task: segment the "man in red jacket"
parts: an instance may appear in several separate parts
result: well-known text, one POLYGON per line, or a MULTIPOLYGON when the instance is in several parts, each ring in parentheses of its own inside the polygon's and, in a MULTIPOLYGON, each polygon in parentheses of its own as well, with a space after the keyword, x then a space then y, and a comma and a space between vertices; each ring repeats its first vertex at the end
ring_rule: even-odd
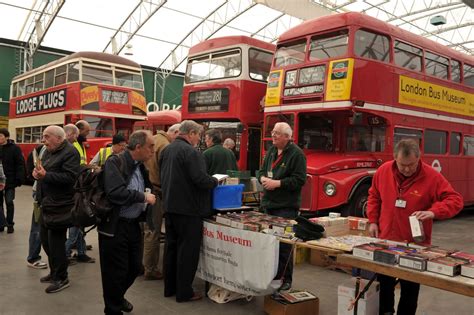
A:
MULTIPOLYGON (((431 245, 431 238, 433 219, 445 219, 455 216, 463 208, 463 200, 460 194, 456 192, 445 178, 430 166, 420 161, 420 151, 417 140, 405 139, 396 144, 394 151, 394 161, 383 164, 374 175, 368 198, 367 213, 370 224, 369 231, 372 236, 396 241, 409 242, 414 242, 411 231, 408 217, 413 215, 422 221, 425 235, 425 240, 421 243, 431 245)), ((401 286, 400 300, 398 305, 397 314, 410 315, 416 313, 418 296, 420 285, 409 281, 400 280, 401 286)), ((380 283, 380 303, 379 314, 394 314, 394 290, 397 279, 379 274, 378 279, 380 283)))

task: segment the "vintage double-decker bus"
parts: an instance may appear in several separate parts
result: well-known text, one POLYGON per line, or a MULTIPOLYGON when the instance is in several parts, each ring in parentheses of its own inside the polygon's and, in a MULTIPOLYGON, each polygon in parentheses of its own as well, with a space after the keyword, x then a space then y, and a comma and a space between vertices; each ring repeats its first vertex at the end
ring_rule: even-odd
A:
POLYGON ((236 144, 236 153, 239 170, 249 170, 253 173, 259 168, 260 154, 260 147, 263 119, 263 100, 265 93, 266 85, 275 46, 271 44, 252 38, 244 36, 229 36, 205 41, 192 47, 189 52, 183 92, 182 115, 182 120, 191 119, 204 124, 206 128, 216 128, 222 131, 223 139, 232 138, 236 144))
POLYGON ((474 58, 369 16, 358 13, 345 13, 318 18, 304 23, 288 31, 280 36, 272 66, 266 95, 264 148, 271 144, 271 131, 275 122, 286 121, 294 128, 294 140, 305 152, 307 159, 307 181, 303 189, 302 210, 314 211, 339 209, 346 215, 364 215, 367 197, 373 174, 379 165, 393 158, 393 147, 400 139, 408 137, 418 139, 422 152, 422 160, 440 171, 463 196, 467 206, 474 203, 474 95, 474 58))
POLYGON ((145 119, 146 115, 145 109, 146 103, 144 95, 142 73, 140 65, 125 58, 119 56, 96 52, 77 52, 17 76, 12 81, 11 89, 9 129, 10 135, 22 149, 25 156, 41 141, 43 130, 50 125, 63 125, 81 120, 87 120, 91 126, 91 131, 86 144, 87 158, 92 158, 99 149, 109 142, 114 134, 120 133, 127 137, 132 130, 134 122, 145 119))
POLYGON ((134 130, 150 130, 154 134, 159 130, 167 131, 169 127, 177 123, 181 122, 181 110, 162 110, 158 111, 148 112, 145 121, 138 121, 134 123, 134 130))

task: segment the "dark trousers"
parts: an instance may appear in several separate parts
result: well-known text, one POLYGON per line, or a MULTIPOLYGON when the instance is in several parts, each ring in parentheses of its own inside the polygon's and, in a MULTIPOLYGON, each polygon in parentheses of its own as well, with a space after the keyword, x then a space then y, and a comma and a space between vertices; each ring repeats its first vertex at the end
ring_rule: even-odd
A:
POLYGON ((99 234, 99 241, 100 263, 102 280, 103 296, 105 305, 104 314, 122 314, 121 310, 123 303, 125 293, 135 280, 139 273, 141 266, 142 253, 141 248, 141 231, 138 220, 129 220, 120 218, 118 222, 114 238, 99 234))
POLYGON ((176 294, 176 301, 181 302, 189 300, 194 294, 192 286, 199 260, 203 229, 203 222, 200 217, 175 214, 165 214, 166 238, 164 263, 165 277, 165 286, 164 293, 165 297, 170 297, 176 294))
MULTIPOLYGON (((420 284, 411 282, 410 281, 400 280, 401 291, 397 311, 397 315, 415 315, 416 313, 419 290, 420 290, 420 284)), ((382 315, 385 313, 390 312, 394 313, 394 292, 396 284, 396 278, 378 274, 377 278, 380 284, 380 297, 379 314, 382 315)))
MULTIPOLYGON (((280 242, 279 248, 279 252, 278 271, 275 279, 282 279, 283 281, 292 284, 293 266, 293 246, 289 244, 283 243, 280 242)), ((298 210, 296 209, 286 208, 284 209, 266 209, 266 213, 270 215, 291 219, 297 218, 298 210)))
POLYGON ((14 206, 15 192, 15 188, 9 188, 7 189, 2 190, 4 191, 0 191, 0 227, 9 226, 13 226, 14 224, 14 206), (6 213, 6 217, 5 219, 4 206, 4 201, 7 209, 6 213))
POLYGON ((65 251, 65 247, 64 244, 66 240, 66 228, 60 229, 49 229, 43 225, 41 225, 41 230, 40 234, 41 238, 41 242, 44 250, 48 257, 48 261, 50 269, 50 274, 53 281, 65 280, 68 276, 67 267, 68 269, 68 263, 65 251))

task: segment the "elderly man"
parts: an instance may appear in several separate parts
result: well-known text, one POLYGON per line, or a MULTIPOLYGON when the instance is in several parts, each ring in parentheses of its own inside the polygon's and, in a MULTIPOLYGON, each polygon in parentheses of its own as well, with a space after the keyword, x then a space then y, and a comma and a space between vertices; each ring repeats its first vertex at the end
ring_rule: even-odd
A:
POLYGON ((133 305, 125 299, 124 295, 135 280, 141 268, 142 250, 142 235, 139 222, 144 220, 146 206, 155 204, 155 195, 145 189, 151 189, 151 184, 148 178, 148 173, 143 163, 153 157, 154 143, 151 133, 145 129, 133 132, 129 139, 128 150, 120 154, 111 156, 107 159, 104 170, 104 184, 107 197, 115 206, 108 219, 101 222, 98 227, 103 295, 105 305, 104 314, 120 314, 132 311, 133 305))
POLYGON ((65 132, 60 126, 48 126, 43 133, 43 141, 47 151, 43 154, 42 163, 37 164, 33 171, 33 176, 37 181, 37 200, 42 210, 41 242, 44 250, 48 256, 50 271, 48 275, 39 279, 43 283, 51 283, 46 289, 46 293, 52 293, 60 291, 69 286, 67 269, 68 265, 65 251, 66 231, 67 227, 71 224, 71 219, 70 210, 73 204, 74 184, 80 168, 80 159, 79 155, 72 145, 65 138, 65 132))
POLYGON ((144 227, 144 251, 143 255, 144 275, 144 280, 159 280, 163 279, 163 275, 159 270, 160 246, 160 239, 163 214, 162 203, 162 195, 160 179, 160 169, 158 163, 161 154, 164 148, 176 139, 178 135, 180 124, 174 124, 165 132, 161 130, 157 131, 157 134, 153 137, 154 141, 154 146, 155 152, 153 157, 145 163, 149 173, 150 180, 153 186, 153 192, 157 197, 157 201, 153 207, 151 216, 152 220, 152 226, 147 222, 144 227))
MULTIPOLYGON (((292 128, 286 123, 280 122, 275 124, 272 133, 273 146, 266 153, 261 169, 257 175, 264 188, 264 193, 261 204, 268 214, 286 218, 293 219, 297 217, 301 202, 301 190, 306 180, 306 159, 302 150, 291 141, 292 137, 292 128)), ((283 283, 279 290, 289 290, 292 284, 293 262, 292 245, 281 243, 280 248, 278 271, 276 279, 282 279, 283 283)))
POLYGON ((159 160, 163 198, 163 205, 165 212, 166 239, 164 268, 165 272, 165 283, 164 294, 166 298, 176 295, 176 302, 182 302, 200 300, 203 296, 193 291, 192 286, 198 263, 203 230, 203 217, 211 215, 210 195, 211 189, 217 185, 217 180, 207 174, 204 158, 195 148, 200 140, 203 127, 191 120, 182 121, 179 131, 179 137, 164 149, 159 160))
POLYGON ((237 170, 237 165, 235 156, 232 151, 224 148, 222 144, 222 136, 221 132, 215 129, 208 129, 205 134, 205 141, 207 148, 203 154, 206 162, 207 170, 208 174, 212 175, 215 174, 226 174, 228 170, 237 170))
MULTIPOLYGON (((368 198, 367 213, 370 222, 369 231, 372 236, 396 241, 409 242, 414 242, 411 232, 409 221, 409 216, 413 216, 422 221, 425 237, 423 244, 431 245, 431 238, 433 219, 444 219, 452 217, 458 213, 463 207, 463 200, 460 194, 455 191, 444 177, 430 166, 420 161, 420 151, 417 140, 405 139, 397 143, 394 150, 394 161, 386 162, 376 172, 373 179, 368 198)), ((400 279, 401 291, 397 314, 412 315, 416 313, 420 284, 400 279)), ((378 279, 380 283, 380 299, 379 314, 394 314, 394 290, 397 279, 379 274, 378 279)))

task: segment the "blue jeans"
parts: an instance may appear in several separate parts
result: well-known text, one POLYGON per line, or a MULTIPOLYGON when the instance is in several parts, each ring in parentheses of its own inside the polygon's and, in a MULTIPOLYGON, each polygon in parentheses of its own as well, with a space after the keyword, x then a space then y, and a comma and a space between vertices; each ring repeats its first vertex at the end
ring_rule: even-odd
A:
POLYGON ((85 254, 86 250, 86 244, 81 229, 77 227, 73 227, 69 228, 69 236, 65 243, 66 249, 66 257, 70 257, 72 253, 72 247, 75 243, 76 244, 77 252, 78 256, 83 255, 85 254))
POLYGON ((15 192, 15 188, 9 188, 2 191, 0 191, 0 227, 11 226, 15 225, 14 224, 13 217, 14 219, 14 206, 15 192), (7 209, 6 214, 6 218, 5 218, 3 201, 5 200, 6 207, 7 209))
POLYGON ((34 215, 32 215, 32 219, 29 238, 29 251, 27 259, 28 262, 33 263, 40 260, 41 258, 40 254, 41 250, 41 243, 40 232, 41 228, 39 223, 35 222, 34 217, 34 215))

